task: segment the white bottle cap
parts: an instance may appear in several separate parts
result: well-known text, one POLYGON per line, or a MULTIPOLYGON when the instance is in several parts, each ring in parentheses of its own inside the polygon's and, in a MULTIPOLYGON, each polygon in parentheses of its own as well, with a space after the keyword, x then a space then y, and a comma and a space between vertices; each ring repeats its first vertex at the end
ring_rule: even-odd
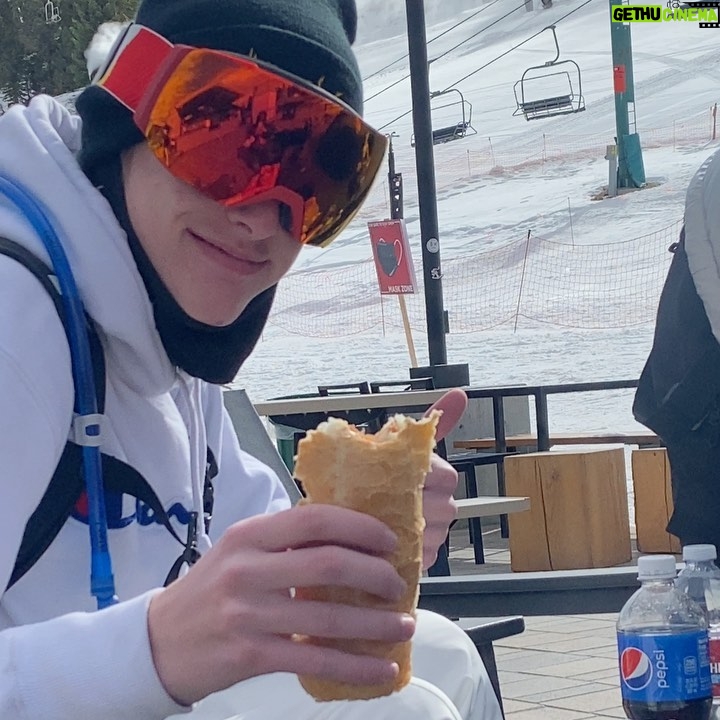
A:
POLYGON ((715 546, 711 544, 695 544, 691 545, 683 546, 683 560, 693 562, 712 561, 717 558, 717 551, 715 546))
POLYGON ((676 575, 676 561, 674 556, 670 555, 652 555, 638 557, 638 579, 642 580, 661 579, 673 579, 676 575))

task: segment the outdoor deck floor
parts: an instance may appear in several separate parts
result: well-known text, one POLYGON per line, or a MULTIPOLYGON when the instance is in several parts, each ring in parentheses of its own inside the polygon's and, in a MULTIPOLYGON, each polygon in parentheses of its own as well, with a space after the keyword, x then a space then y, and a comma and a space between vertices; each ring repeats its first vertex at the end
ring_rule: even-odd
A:
MULTIPOLYGON (((615 615, 601 614, 525 618, 526 628, 523 633, 494 643, 501 687, 507 720, 586 720, 592 718, 626 718, 621 706, 615 634, 615 615)), ((465 529, 452 531, 450 561, 452 574, 510 572, 508 541, 501 538, 499 529, 484 533, 486 565, 475 565, 465 529)))

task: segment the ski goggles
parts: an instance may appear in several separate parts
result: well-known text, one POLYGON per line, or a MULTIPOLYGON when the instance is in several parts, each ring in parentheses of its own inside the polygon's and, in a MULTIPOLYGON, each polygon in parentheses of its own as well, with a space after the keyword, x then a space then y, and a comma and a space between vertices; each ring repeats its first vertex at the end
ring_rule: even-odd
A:
POLYGON ((385 157, 387 139, 338 98, 298 78, 244 56, 172 43, 144 26, 130 24, 103 66, 93 80, 129 109, 155 156, 173 175, 225 206, 271 201, 280 203, 280 218, 287 230, 302 244, 325 246, 353 219, 368 194, 385 157))

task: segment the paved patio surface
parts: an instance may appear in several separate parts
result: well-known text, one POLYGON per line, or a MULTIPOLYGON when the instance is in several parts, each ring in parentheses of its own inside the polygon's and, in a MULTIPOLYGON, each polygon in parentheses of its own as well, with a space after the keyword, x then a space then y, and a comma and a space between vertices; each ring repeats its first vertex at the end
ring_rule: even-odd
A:
MULTIPOLYGON (((615 633, 615 614, 527 617, 525 633, 494 642, 500 682, 507 720, 586 720, 592 718, 626 718, 621 706, 615 633)), ((466 529, 452 531, 450 561, 452 574, 510 572, 510 557, 507 540, 500 537, 499 528, 484 532, 486 565, 475 565, 466 529)))

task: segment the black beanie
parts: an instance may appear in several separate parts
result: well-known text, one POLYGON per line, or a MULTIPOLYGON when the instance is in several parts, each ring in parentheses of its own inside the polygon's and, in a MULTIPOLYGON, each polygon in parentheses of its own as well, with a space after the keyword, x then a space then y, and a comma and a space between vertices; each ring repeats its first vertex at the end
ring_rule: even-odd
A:
MULTIPOLYGON (((153 30, 174 43, 225 51, 255 57, 314 84, 339 97, 356 110, 362 112, 362 83, 351 45, 355 38, 357 20, 355 0, 144 0, 137 9, 136 22, 153 30)), ((98 86, 90 86, 77 98, 76 107, 83 121, 80 163, 87 174, 99 162, 107 161, 143 139, 128 110, 98 86)))

